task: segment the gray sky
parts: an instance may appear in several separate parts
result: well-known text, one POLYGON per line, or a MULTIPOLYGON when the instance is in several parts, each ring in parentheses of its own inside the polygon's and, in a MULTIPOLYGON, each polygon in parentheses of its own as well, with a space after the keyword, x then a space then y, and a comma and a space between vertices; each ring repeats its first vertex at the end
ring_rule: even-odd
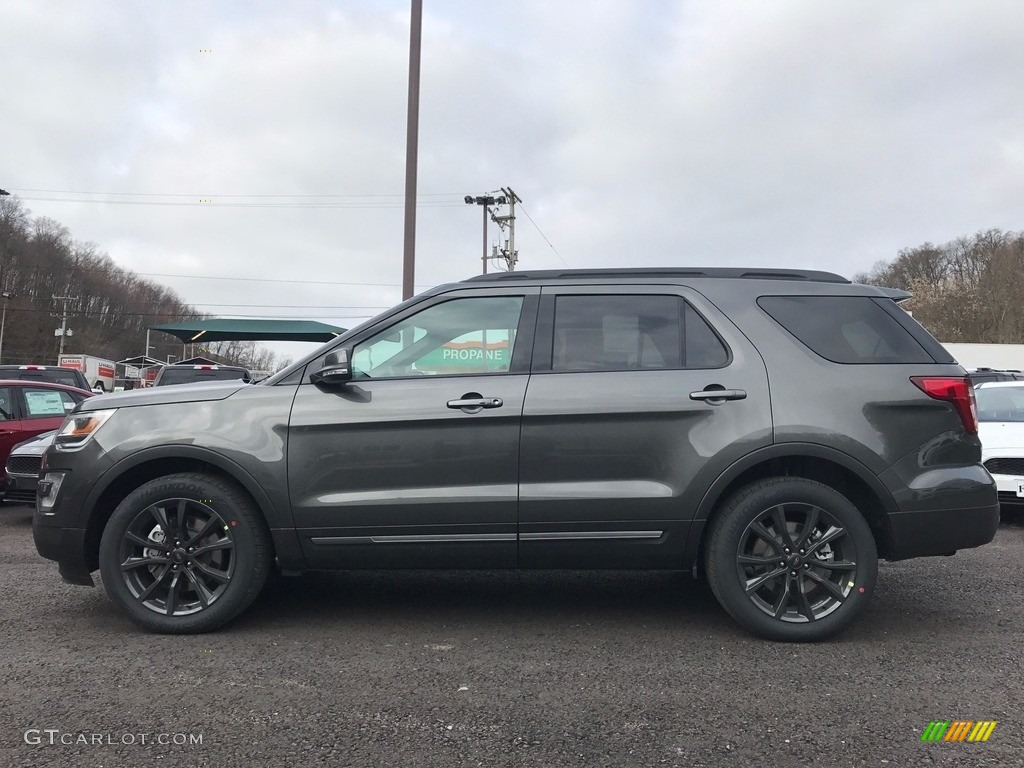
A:
MULTIPOLYGON (((1015 1, 835 2, 788 0, 730 2, 424 0, 417 262, 418 290, 480 271, 481 211, 461 199, 511 185, 525 202, 516 232, 521 268, 726 265, 819 268, 851 275, 904 248, 992 228, 1024 229, 1024 4, 1015 1)), ((132 270, 154 276, 201 309, 219 314, 312 317, 349 327, 401 299, 409 0, 246 2, 0 0, 0 186, 21 196, 34 214, 52 216, 132 270)), ((292 355, 310 346, 273 347, 292 355)))

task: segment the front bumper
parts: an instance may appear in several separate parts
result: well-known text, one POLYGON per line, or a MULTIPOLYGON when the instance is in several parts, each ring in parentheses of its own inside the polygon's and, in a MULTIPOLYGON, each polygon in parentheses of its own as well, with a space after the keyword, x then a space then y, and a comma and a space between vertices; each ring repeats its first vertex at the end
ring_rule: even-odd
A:
POLYGON ((58 561, 61 578, 68 583, 77 585, 94 586, 90 570, 86 563, 85 548, 86 531, 82 529, 56 527, 40 524, 40 513, 36 511, 33 527, 33 536, 37 552, 45 558, 58 561))

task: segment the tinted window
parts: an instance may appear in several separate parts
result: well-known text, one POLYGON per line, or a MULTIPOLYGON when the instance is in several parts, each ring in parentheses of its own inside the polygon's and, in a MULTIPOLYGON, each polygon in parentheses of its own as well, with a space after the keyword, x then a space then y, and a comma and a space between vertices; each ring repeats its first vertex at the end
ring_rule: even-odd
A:
POLYGON ((1011 422, 1024 422, 1024 387, 983 387, 976 388, 975 393, 979 420, 985 422, 990 421, 1011 422))
POLYGON ((175 368, 171 365, 162 369, 159 375, 158 385, 166 385, 190 383, 205 381, 228 380, 237 380, 247 378, 246 370, 236 368, 202 369, 197 370, 190 367, 175 368))
POLYGON ((62 417, 72 410, 80 398, 75 398, 69 393, 58 390, 27 387, 23 390, 26 418, 47 418, 62 417))
POLYGON ((935 361, 903 326, 870 297, 844 296, 771 296, 758 299, 758 305, 794 336, 818 355, 833 362, 850 364, 931 363, 935 361))
POLYGON ((457 299, 433 305, 373 336, 355 347, 352 364, 354 376, 378 378, 424 375, 476 375, 490 373, 504 373, 509 371, 524 297, 501 296, 457 299))
POLYGON ((0 420, 8 420, 14 418, 14 406, 12 400, 12 391, 8 388, 0 388, 0 420))
POLYGON ((4 378, 31 381, 40 381, 50 383, 56 383, 79 388, 90 389, 83 375, 78 370, 54 367, 33 370, 4 366, 0 368, 0 378, 4 378))
POLYGON ((596 371, 719 367, 728 361, 728 353, 720 340, 699 314, 680 297, 651 295, 582 295, 557 297, 555 307, 552 371, 596 371))

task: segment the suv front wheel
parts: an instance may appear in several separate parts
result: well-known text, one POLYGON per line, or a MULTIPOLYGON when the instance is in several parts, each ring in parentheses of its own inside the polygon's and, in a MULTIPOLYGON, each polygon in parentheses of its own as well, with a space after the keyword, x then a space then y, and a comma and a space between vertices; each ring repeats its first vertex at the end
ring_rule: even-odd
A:
POLYGON ((759 636, 782 641, 811 641, 823 639, 843 630, 865 609, 874 588, 877 574, 877 549, 870 529, 857 507, 833 488, 805 478, 777 477, 754 482, 729 498, 711 523, 705 550, 706 570, 710 586, 719 602, 738 623, 759 636))
POLYGON ((164 633, 197 633, 216 629, 242 612, 259 595, 271 565, 271 544, 266 526, 247 496, 234 484, 217 477, 195 473, 181 473, 153 479, 136 489, 117 506, 104 530, 100 547, 100 567, 103 583, 111 598, 126 609, 134 622, 152 631, 164 633))

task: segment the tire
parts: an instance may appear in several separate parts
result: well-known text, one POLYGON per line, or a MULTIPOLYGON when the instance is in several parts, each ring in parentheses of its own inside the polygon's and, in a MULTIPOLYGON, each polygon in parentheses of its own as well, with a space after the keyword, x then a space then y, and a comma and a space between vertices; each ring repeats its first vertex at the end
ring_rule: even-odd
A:
POLYGON ((804 478, 776 477, 755 482, 728 498, 711 523, 704 553, 709 585, 721 605, 739 624, 755 634, 768 639, 792 642, 816 641, 832 636, 846 628, 865 610, 876 584, 878 559, 874 537, 864 517, 847 498, 829 486, 804 478))
POLYGON ((181 473, 157 478, 138 487, 117 506, 106 526, 101 539, 99 557, 102 580, 110 598, 126 610, 133 622, 153 632, 171 634, 201 633, 217 629, 241 613, 258 596, 266 580, 273 558, 269 531, 248 496, 235 484, 222 478, 196 473, 181 473))

